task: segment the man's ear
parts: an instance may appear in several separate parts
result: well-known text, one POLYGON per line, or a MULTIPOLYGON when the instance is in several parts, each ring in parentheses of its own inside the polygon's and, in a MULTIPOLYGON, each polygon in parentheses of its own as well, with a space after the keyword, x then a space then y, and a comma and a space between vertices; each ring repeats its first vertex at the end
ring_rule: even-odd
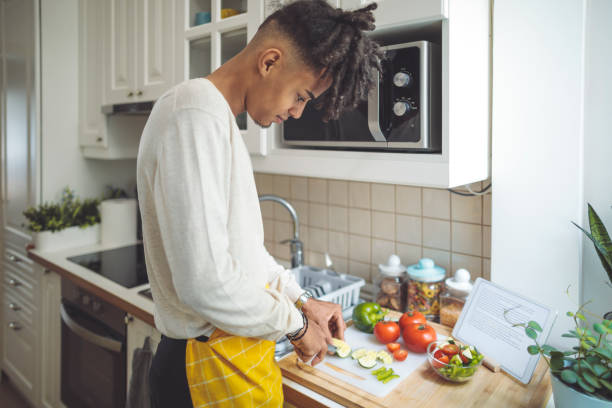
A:
POLYGON ((275 48, 271 48, 265 50, 260 56, 258 63, 258 71, 260 75, 265 76, 269 75, 272 70, 278 68, 283 54, 279 49, 275 48))

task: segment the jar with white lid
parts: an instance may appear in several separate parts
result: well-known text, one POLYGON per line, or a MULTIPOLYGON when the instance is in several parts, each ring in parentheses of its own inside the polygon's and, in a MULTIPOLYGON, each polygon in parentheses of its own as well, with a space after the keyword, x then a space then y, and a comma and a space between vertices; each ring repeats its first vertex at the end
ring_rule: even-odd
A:
POLYGON ((401 259, 394 254, 389 257, 387 264, 379 264, 379 274, 374 282, 376 292, 374 297, 375 301, 383 307, 392 309, 401 312, 405 311, 406 301, 406 289, 405 285, 406 277, 405 273, 406 267, 401 264, 401 259))
POLYGON ((445 290, 440 297, 440 323, 450 327, 454 327, 461 313, 467 299, 473 287, 473 285, 470 280, 470 272, 461 268, 456 271, 453 277, 449 277, 445 282, 445 290))
POLYGON ((426 319, 437 322, 439 319, 440 306, 439 301, 439 296, 444 287, 445 269, 436 265, 432 259, 428 258, 422 258, 417 264, 409 266, 407 270, 408 279, 407 284, 407 311, 417 311, 425 315, 426 319))

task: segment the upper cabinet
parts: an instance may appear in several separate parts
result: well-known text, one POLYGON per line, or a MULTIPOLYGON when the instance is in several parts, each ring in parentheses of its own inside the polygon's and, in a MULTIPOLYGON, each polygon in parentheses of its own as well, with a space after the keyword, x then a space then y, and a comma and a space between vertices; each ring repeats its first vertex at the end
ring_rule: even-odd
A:
MULTIPOLYGON (((182 10, 187 17, 182 28, 177 48, 184 51, 183 57, 183 80, 206 76, 240 52, 255 33, 264 16, 264 0, 179 0, 182 5, 182 10)), ((262 157, 268 154, 272 133, 256 125, 246 113, 239 114, 236 119, 249 152, 254 156, 262 157)))
POLYGON ((105 103, 114 104, 156 100, 160 96, 174 83, 174 66, 176 10, 174 0, 106 0, 107 29, 107 62, 105 103))

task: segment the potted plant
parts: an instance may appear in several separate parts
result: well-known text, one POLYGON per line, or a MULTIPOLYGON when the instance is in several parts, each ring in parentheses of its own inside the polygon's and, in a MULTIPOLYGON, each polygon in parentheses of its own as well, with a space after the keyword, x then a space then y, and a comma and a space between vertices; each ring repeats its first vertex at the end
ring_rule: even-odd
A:
MULTIPOLYGON (((604 319, 593 324, 589 328, 585 314, 593 315, 584 309, 587 303, 580 306, 576 312, 567 312, 567 316, 574 320, 575 329, 561 335, 565 337, 575 339, 576 345, 567 351, 560 351, 549 345, 540 345, 537 340, 538 332, 543 331, 537 322, 532 321, 513 325, 523 327, 527 336, 534 340, 534 345, 528 346, 527 350, 530 355, 540 354, 544 359, 550 368, 554 399, 556 408, 574 407, 589 408, 612 408, 612 344, 609 337, 612 337, 612 321, 607 313, 604 319)), ((589 203, 588 210, 590 232, 573 223, 584 232, 594 244, 598 255, 609 279, 608 286, 612 280, 612 244, 605 226, 589 203)))
POLYGON ((66 187, 63 192, 59 203, 45 203, 26 209, 23 213, 26 218, 27 222, 24 226, 33 233, 33 243, 37 250, 49 252, 76 246, 83 246, 97 243, 99 239, 99 227, 100 217, 98 209, 99 199, 86 199, 81 201, 70 188, 66 187))

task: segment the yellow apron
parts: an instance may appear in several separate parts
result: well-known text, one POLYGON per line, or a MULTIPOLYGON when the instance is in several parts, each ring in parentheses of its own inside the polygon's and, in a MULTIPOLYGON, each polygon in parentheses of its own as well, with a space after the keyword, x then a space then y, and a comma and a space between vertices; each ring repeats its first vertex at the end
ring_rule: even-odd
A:
POLYGON ((188 339, 186 350, 186 371, 193 407, 281 407, 283 402, 282 379, 280 369, 274 358, 275 342, 254 338, 248 338, 230 335, 216 328, 207 342, 201 342, 194 339, 188 339))

